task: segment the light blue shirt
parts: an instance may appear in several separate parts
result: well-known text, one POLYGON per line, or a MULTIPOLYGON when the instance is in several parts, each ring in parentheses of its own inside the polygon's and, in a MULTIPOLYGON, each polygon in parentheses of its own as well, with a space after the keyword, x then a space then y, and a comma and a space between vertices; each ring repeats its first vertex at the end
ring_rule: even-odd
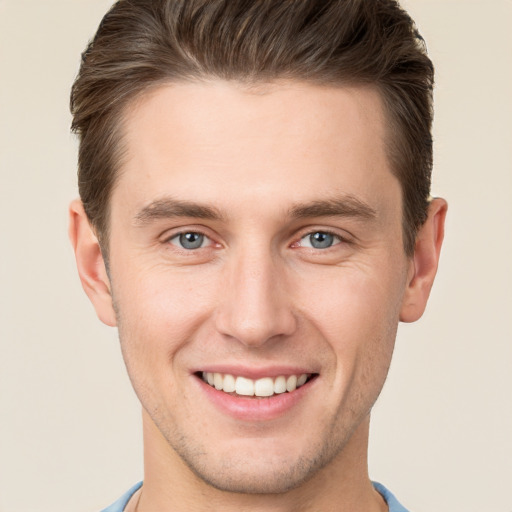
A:
POLYGON ((394 495, 385 487, 381 484, 377 482, 372 482, 375 489, 382 495, 386 502, 388 506, 390 512, 408 512, 408 510, 400 504, 394 495))
POLYGON ((123 512, 126 506, 131 498, 135 493, 142 485, 143 482, 139 482, 131 488, 122 496, 114 503, 108 507, 102 510, 101 512, 123 512))
MULTIPOLYGON (((372 482, 375 488, 383 497, 388 504, 389 512, 408 512, 398 501, 392 493, 381 484, 376 482, 372 482)), ((101 512, 123 512, 130 499, 138 489, 142 486, 142 482, 140 482, 130 489, 114 503, 101 512)))

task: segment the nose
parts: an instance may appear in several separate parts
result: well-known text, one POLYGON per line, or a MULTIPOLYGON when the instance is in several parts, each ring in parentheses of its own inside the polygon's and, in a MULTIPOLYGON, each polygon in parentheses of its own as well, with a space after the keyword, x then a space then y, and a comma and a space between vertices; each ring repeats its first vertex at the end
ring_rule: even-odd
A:
POLYGON ((228 263, 219 296, 221 297, 216 314, 216 328, 221 334, 235 339, 248 347, 259 347, 271 340, 290 335, 294 333, 297 327, 297 321, 292 308, 292 298, 288 290, 285 273, 271 253, 250 254, 246 251, 228 263))

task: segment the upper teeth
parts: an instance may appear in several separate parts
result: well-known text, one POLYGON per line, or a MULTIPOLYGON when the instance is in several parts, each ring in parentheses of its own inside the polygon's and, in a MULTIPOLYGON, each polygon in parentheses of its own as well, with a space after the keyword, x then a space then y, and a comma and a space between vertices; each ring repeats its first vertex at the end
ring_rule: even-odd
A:
POLYGON ((266 377, 255 380, 235 375, 209 372, 203 372, 202 377, 204 381, 219 390, 229 393, 234 392, 239 395, 266 397, 281 393, 294 391, 298 387, 302 386, 307 380, 309 374, 304 374, 285 376, 279 376, 275 378, 266 377))

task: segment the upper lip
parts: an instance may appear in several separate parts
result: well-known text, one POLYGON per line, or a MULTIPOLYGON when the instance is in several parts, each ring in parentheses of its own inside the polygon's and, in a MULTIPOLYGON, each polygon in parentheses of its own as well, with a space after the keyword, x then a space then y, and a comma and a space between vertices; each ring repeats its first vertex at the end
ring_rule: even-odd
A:
POLYGON ((251 367, 238 365, 214 364, 210 364, 194 369, 191 373, 209 372, 214 373, 227 374, 244 377, 255 380, 266 377, 274 378, 279 376, 283 376, 307 374, 313 374, 318 373, 309 367, 284 365, 260 367, 251 367))

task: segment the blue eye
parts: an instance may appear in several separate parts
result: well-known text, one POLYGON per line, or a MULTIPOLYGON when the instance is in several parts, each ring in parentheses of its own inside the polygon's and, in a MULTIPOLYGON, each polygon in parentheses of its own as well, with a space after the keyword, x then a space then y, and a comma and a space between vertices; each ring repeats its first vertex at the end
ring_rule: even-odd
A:
POLYGON ((203 234, 195 232, 187 232, 176 235, 169 240, 172 244, 180 247, 187 250, 192 250, 200 248, 205 246, 208 239, 203 234))
POLYGON ((312 233, 307 235, 301 239, 301 247, 309 247, 317 249, 325 249, 330 247, 340 242, 340 238, 328 232, 319 231, 312 233))

